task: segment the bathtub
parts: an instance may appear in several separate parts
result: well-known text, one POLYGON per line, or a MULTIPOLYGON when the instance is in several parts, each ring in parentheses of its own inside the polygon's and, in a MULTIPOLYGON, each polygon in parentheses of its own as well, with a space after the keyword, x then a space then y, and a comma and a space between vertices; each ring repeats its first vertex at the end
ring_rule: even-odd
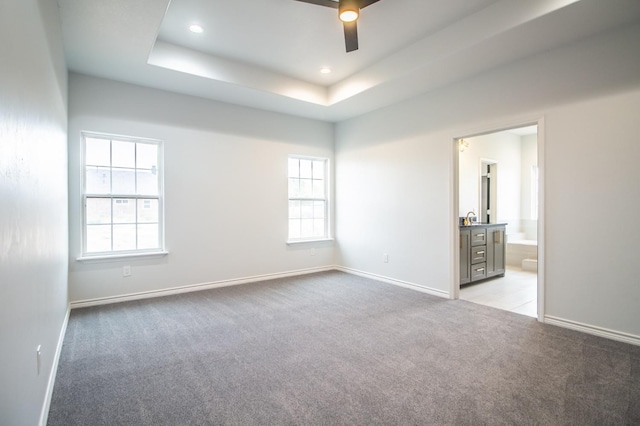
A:
POLYGON ((506 254, 506 264, 509 266, 518 267, 530 271, 537 271, 537 240, 517 239, 517 237, 512 241, 507 237, 506 254))

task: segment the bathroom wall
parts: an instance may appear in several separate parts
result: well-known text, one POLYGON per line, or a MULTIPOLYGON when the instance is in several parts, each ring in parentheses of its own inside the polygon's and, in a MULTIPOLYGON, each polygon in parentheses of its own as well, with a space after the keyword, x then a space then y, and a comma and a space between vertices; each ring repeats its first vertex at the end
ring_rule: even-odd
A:
POLYGON ((531 240, 537 240, 537 226, 538 224, 536 210, 532 203, 534 199, 532 191, 537 187, 533 185, 533 179, 532 168, 537 166, 537 157, 538 153, 537 144, 537 134, 521 136, 521 209, 520 207, 521 217, 520 224, 522 233, 524 233, 524 239, 531 240))
POLYGON ((521 162, 522 156, 520 135, 505 131, 463 139, 470 145, 459 154, 459 216, 464 216, 472 210, 479 214, 480 210, 481 196, 480 192, 482 171, 481 167, 482 161, 497 163, 496 170, 491 179, 496 181, 497 193, 492 195, 496 206, 492 212, 492 222, 507 222, 507 233, 520 231, 521 225, 521 209, 520 200, 522 191, 521 178, 521 162))

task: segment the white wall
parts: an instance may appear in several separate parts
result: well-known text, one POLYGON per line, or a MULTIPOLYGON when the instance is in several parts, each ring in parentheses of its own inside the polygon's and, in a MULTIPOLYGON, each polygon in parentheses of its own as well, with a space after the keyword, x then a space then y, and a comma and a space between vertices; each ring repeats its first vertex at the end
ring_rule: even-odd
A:
POLYGON ((480 183, 482 161, 488 160, 497 163, 495 176, 492 176, 492 182, 495 178, 497 190, 493 197, 496 207, 492 213, 491 223, 507 223, 507 232, 516 232, 520 229, 521 211, 520 201, 521 197, 521 141, 519 136, 508 132, 499 132, 464 139, 469 143, 469 147, 459 154, 459 216, 464 217, 471 209, 480 215, 480 183))
POLYGON ((67 310, 67 153, 66 146, 67 76, 62 47, 56 2, 29 0, 12 0, 0 2, 0 274, 0 425, 37 425, 47 401, 47 391, 57 346, 67 310), (41 345, 41 372, 37 373, 36 348, 41 345))
POLYGON ((537 240, 537 221, 531 212, 532 192, 532 167, 537 165, 537 134, 521 136, 521 149, 522 153, 521 162, 521 229, 524 234, 524 238, 530 240, 537 240))
POLYGON ((640 237, 640 221, 628 220, 640 207, 640 170, 637 166, 640 146, 634 138, 640 131, 640 55, 636 54, 640 39, 640 25, 634 25, 575 44, 541 54, 375 112, 337 124, 336 132, 337 230, 341 264, 347 267, 418 284, 448 293, 454 281, 458 207, 455 199, 457 150, 454 144, 455 138, 527 124, 544 117, 546 197, 545 201, 546 239, 546 314, 560 319, 631 334, 640 337, 640 312, 637 307, 640 291, 633 257, 640 237), (389 263, 383 263, 380 254, 389 250, 389 263))
POLYGON ((333 124, 250 109, 71 73, 70 82, 69 118, 70 300, 76 301, 149 291, 334 265, 334 246, 332 242, 287 246, 287 155, 294 154, 326 157, 333 161, 333 124), (91 131, 159 139, 164 141, 166 217, 166 246, 171 254, 161 258, 85 263, 76 261, 81 249, 80 131, 91 131), (123 278, 121 271, 124 265, 131 265, 132 277, 123 278))

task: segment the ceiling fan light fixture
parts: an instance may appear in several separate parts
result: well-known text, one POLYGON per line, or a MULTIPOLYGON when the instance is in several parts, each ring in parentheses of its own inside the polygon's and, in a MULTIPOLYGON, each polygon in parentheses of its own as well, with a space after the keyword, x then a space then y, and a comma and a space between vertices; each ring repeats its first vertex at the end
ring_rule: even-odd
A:
POLYGON ((340 0, 339 5, 339 19, 343 22, 353 22, 357 20, 359 16, 359 2, 356 0, 340 0))

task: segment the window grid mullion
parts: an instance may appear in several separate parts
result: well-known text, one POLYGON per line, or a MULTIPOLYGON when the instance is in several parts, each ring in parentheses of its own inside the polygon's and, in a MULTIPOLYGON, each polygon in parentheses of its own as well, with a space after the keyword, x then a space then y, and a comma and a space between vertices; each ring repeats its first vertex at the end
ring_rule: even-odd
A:
POLYGON ((134 200, 135 206, 134 212, 135 216, 134 220, 135 232, 134 230, 135 236, 135 249, 137 250, 139 246, 138 241, 138 197, 137 199, 138 191, 138 181, 137 164, 138 166, 137 157, 137 143, 134 143, 134 189, 136 196, 134 200))
POLYGON ((113 207, 114 203, 113 190, 113 140, 109 139, 110 147, 110 158, 109 162, 110 178, 110 185, 109 189, 110 197, 110 206, 111 210, 110 227, 110 251, 113 252, 114 250, 114 214, 113 207))

